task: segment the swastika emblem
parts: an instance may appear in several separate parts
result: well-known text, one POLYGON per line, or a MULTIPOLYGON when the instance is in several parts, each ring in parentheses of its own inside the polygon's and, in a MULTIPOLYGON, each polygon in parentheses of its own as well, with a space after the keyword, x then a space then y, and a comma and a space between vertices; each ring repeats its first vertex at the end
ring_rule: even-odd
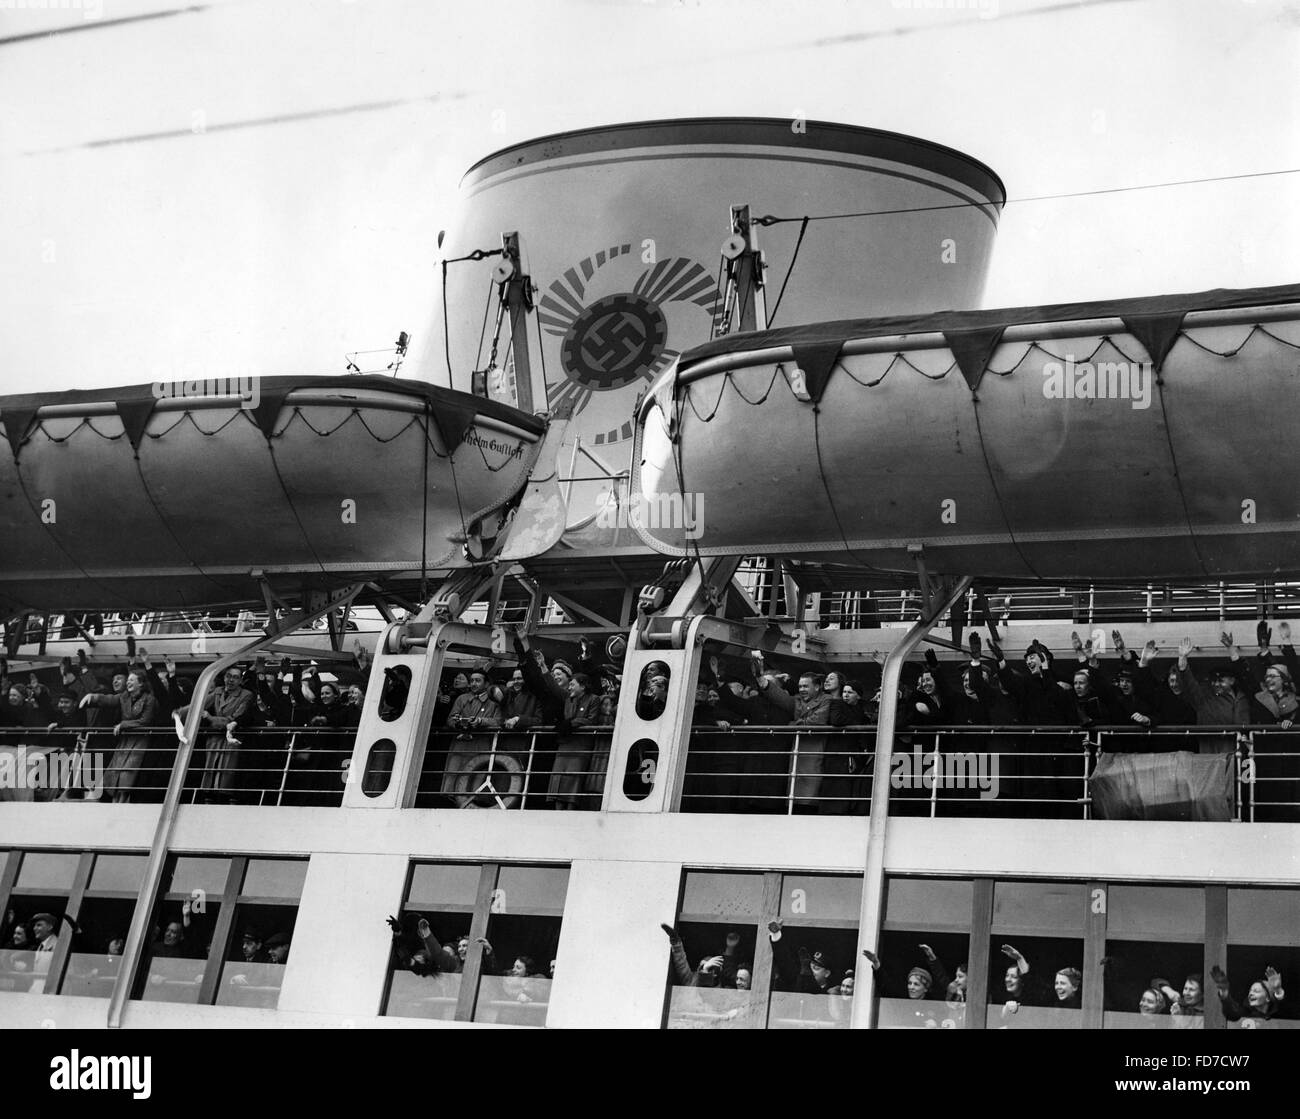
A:
POLYGON ((667 325, 664 315, 656 304, 637 294, 619 293, 599 299, 586 308, 574 321, 564 337, 561 348, 562 362, 569 376, 592 391, 610 391, 620 389, 642 378, 648 378, 666 341, 667 325))

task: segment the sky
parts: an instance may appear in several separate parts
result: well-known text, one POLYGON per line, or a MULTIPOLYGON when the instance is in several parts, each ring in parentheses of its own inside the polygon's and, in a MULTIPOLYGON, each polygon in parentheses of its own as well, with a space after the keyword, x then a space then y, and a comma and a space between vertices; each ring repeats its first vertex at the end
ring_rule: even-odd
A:
POLYGON ((1012 201, 1004 214, 983 304, 989 308, 1300 281, 1300 174, 1264 174, 1300 169, 1300 3, 1263 0, 808 0, 506 0, 485 4, 368 0, 237 0, 186 5, 127 0, 0 0, 0 393, 38 392, 199 376, 343 372, 346 352, 386 347, 401 329, 417 333, 439 299, 437 233, 452 221, 459 177, 475 161, 505 145, 572 128, 676 116, 803 116, 904 132, 964 150, 1000 173, 1012 201))

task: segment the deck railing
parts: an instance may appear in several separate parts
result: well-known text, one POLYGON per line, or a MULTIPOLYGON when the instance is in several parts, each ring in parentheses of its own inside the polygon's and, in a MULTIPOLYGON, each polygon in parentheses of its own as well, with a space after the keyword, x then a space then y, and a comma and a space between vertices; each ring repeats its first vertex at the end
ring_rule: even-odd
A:
MULTIPOLYGON (((891 815, 943 817, 1187 819, 1300 823, 1300 732, 1273 726, 1160 728, 1031 726, 961 727, 910 728, 896 734, 889 780, 891 815)), ((695 729, 690 736, 680 811, 717 813, 867 815, 874 779, 875 727, 733 726, 695 729)), ((414 800, 416 808, 598 809, 602 803, 613 728, 586 728, 561 735, 552 727, 520 731, 435 731, 429 738, 414 800)), ((175 732, 161 726, 116 738, 109 727, 82 731, 0 728, 0 801, 100 801, 161 802, 176 752, 175 732)), ((203 735, 186 781, 185 802, 328 807, 341 805, 353 751, 351 728, 241 728, 234 743, 218 730, 203 735)))

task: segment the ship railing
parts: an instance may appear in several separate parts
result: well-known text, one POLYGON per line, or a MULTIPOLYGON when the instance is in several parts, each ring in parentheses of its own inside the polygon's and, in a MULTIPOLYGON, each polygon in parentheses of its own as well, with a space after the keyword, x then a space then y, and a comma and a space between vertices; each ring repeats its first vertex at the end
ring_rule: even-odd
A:
POLYGON ((537 727, 520 730, 497 729, 472 731, 439 728, 430 735, 415 799, 415 807, 444 808, 550 809, 563 807, 594 812, 601 808, 612 738, 612 727, 592 727, 559 732, 553 727, 537 727))
MULTIPOLYGON (((161 803, 173 769, 178 740, 172 727, 138 728, 118 737, 109 726, 84 729, 0 728, 0 801, 60 801, 161 803)), ((184 802, 262 805, 340 806, 353 752, 353 728, 237 728, 232 738, 223 730, 205 730, 196 747, 183 792, 184 802)))
MULTIPOLYGON (((1227 819, 1243 822, 1300 822, 1300 731, 1274 726, 1093 727, 1010 725, 912 728, 896 733, 890 775, 890 812, 899 816, 1044 818, 1227 819)), ((866 815, 874 774, 875 727, 745 726, 695 728, 691 735, 680 805, 683 812, 866 815)), ((613 728, 433 731, 414 800, 415 807, 598 810, 602 802, 613 728)), ((172 728, 155 726, 115 737, 111 729, 0 728, 0 801, 79 801, 161 803, 178 745, 172 728)), ((350 728, 239 728, 232 744, 224 731, 204 731, 186 778, 186 802, 283 806, 339 806, 349 777, 354 733, 350 728)))
MULTIPOLYGON (((1081 727, 1008 725, 912 727, 896 733, 889 781, 891 815, 940 817, 1166 819, 1300 822, 1300 733, 1276 726, 1081 727)), ((773 814, 866 815, 874 776, 875 727, 846 727, 731 726, 693 729, 681 801, 681 811, 773 814)))

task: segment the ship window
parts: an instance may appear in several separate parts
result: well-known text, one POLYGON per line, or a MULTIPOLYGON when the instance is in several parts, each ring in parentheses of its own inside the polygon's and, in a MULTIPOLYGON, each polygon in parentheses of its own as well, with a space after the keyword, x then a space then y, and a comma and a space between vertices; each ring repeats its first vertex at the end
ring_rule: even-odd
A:
POLYGON ((642 720, 652 721, 660 717, 665 709, 667 695, 671 679, 671 669, 662 661, 652 661, 643 669, 638 682, 638 690, 635 711, 642 720))
POLYGON ((367 753, 362 783, 363 794, 368 797, 375 798, 382 796, 389 788, 397 752, 396 743, 391 738, 381 738, 373 744, 367 753))
POLYGON ((413 868, 411 885, 408 894, 408 903, 413 906, 428 908, 451 906, 472 909, 476 899, 480 870, 477 866, 441 864, 418 864, 413 868))
POLYGON ((286 968, 308 860, 174 856, 163 879, 166 885, 157 905, 134 997, 148 1001, 274 1009, 286 968), (245 953, 245 933, 252 937, 245 953))
POLYGON ((989 977, 986 1029, 1082 1029, 1082 975, 1084 947, 1082 938, 1042 937, 1003 933, 990 938, 988 949, 989 977))
POLYGON ((385 681, 380 699, 379 712, 381 720, 391 722, 403 715, 407 704, 412 676, 411 670, 406 664, 384 669, 385 681))
POLYGON ((414 864, 393 940, 385 1014, 391 1016, 531 1026, 545 1026, 569 873, 564 867, 445 864, 414 864))
POLYGON ((994 884, 991 932, 988 942, 988 994, 986 1029, 1076 1029, 1082 1027, 1082 971, 1084 963, 1084 932, 1089 910, 1088 884, 1081 882, 998 882, 994 884))
POLYGON ((1105 890, 1106 944, 1104 1029, 1147 1029, 1204 1028, 1206 891, 1202 888, 1143 885, 1113 885, 1105 890), (1176 1004, 1178 1013, 1169 1013, 1176 1004))
POLYGON ((758 919, 763 912, 764 874, 737 874, 698 872, 686 873, 684 893, 681 911, 683 917, 707 920, 717 917, 735 918, 748 917, 758 919))
MULTIPOLYGON (((974 885, 968 881, 899 878, 888 881, 883 928, 877 957, 880 965, 875 976, 877 996, 877 1023, 879 1028, 965 1028, 966 1002, 974 885)), ((862 959, 861 966, 872 966, 862 959)))
POLYGON ((1087 909, 1087 888, 1085 883, 999 882, 994 885, 993 921, 995 930, 1022 936, 1061 933, 1082 933, 1087 909))
POLYGON ((113 990, 121 948, 113 942, 125 937, 134 909, 137 885, 122 878, 124 869, 144 861, 144 856, 13 851, 0 862, 0 913, 5 917, 0 935, 0 991, 58 993, 105 997, 113 990), (55 919, 53 951, 37 953, 32 935, 35 917, 46 913, 55 919), (17 929, 19 940, 26 941, 20 946, 13 940, 17 929))
POLYGON ((744 874, 692 871, 685 875, 679 916, 669 941, 669 1000, 666 1028, 848 1028, 850 1016, 861 886, 860 877, 780 873, 744 874))
POLYGON ((301 895, 308 865, 303 859, 291 860, 249 859, 243 890, 244 895, 283 899, 298 899, 301 895))
POLYGON ((17 881, 17 887, 25 889, 45 889, 53 891, 65 891, 71 889, 81 857, 77 854, 41 852, 26 852, 17 881))
POLYGON ((100 854, 96 858, 90 885, 92 889, 99 891, 127 891, 133 895, 137 893, 143 878, 148 860, 145 855, 122 855, 100 854))
POLYGON ((655 784, 659 754, 658 746, 652 739, 642 738, 634 742, 628 752, 623 783, 623 793, 630 800, 635 802, 645 800, 653 790, 655 784))
MULTIPOLYGON (((1223 1003, 1227 1028, 1300 1029, 1296 1006, 1300 983, 1300 890, 1229 888, 1227 892, 1227 940, 1225 968, 1229 999, 1223 1003), (1286 995, 1279 1005, 1271 998, 1270 968, 1286 995)), ((1217 1000, 1217 991, 1212 985, 1208 997, 1217 1000)))
POLYGON ((170 867, 170 873, 165 876, 165 889, 167 893, 188 894, 197 891, 203 893, 221 895, 229 876, 230 859, 220 858, 176 857, 170 867))
POLYGON ((276 1007, 297 915, 296 907, 289 905, 239 904, 235 913, 234 934, 230 939, 217 987, 216 1004, 269 1009, 276 1007))

